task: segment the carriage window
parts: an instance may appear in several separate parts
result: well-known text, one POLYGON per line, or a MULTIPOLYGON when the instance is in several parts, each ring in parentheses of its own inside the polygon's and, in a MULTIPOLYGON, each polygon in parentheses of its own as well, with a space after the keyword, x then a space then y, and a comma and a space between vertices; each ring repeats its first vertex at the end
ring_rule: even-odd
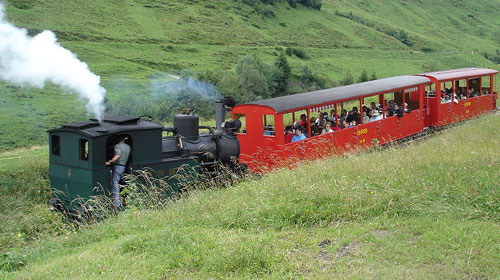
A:
POLYGON ((246 121, 245 114, 234 114, 234 119, 240 120, 241 122, 241 127, 239 131, 238 129, 238 133, 246 133, 246 121))
POLYGON ((467 86, 467 81, 464 79, 460 80, 455 81, 455 93, 458 100, 461 100, 466 98, 467 86))
POLYGON ((84 139, 80 139, 79 144, 79 151, 80 159, 83 160, 88 160, 88 155, 89 149, 88 144, 88 140, 84 139))
POLYGON ((420 100, 419 87, 415 87, 413 88, 409 88, 405 90, 405 112, 409 112, 420 109, 420 100))
POLYGON ((51 138, 51 150, 53 155, 59 156, 60 154, 60 137, 57 135, 52 135, 51 138))
POLYGON ((432 83, 428 85, 425 88, 425 93, 427 98, 434 98, 435 96, 435 87, 434 83, 432 83))
POLYGON ((274 115, 263 115, 263 134, 266 136, 275 136, 275 126, 274 115))
MULTIPOLYGON (((384 116, 384 118, 391 117, 394 115, 393 106, 395 102, 395 97, 396 97, 394 92, 390 92, 392 93, 388 93, 384 94, 384 98, 385 112, 382 112, 384 116)), ((398 106, 400 105, 399 103, 398 106)))
POLYGON ((447 103, 452 102, 453 83, 452 81, 448 81, 444 82, 441 82, 440 85, 440 93, 439 95, 441 103, 447 103))
POLYGON ((491 77, 489 76, 483 76, 481 80, 481 93, 482 95, 489 94, 491 89, 491 77))
POLYGON ((472 78, 474 79, 469 79, 469 88, 468 86, 469 93, 469 97, 474 97, 479 96, 480 92, 480 85, 479 78, 472 78))

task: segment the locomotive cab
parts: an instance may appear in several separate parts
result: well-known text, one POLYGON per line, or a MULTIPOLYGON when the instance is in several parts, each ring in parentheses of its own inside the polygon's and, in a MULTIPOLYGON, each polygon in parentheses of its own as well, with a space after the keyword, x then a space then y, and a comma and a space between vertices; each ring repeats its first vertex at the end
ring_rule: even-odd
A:
POLYGON ((172 186, 172 190, 176 192, 178 183, 173 176, 181 166, 186 165, 192 167, 196 166, 196 160, 191 157, 163 157, 162 152, 162 132, 163 126, 152 122, 143 121, 136 117, 119 116, 106 118, 100 123, 96 120, 70 123, 49 131, 50 160, 50 179, 53 192, 53 198, 50 203, 57 208, 76 210, 84 202, 97 195, 109 195, 111 182, 111 168, 105 165, 106 161, 111 159, 114 154, 114 146, 126 135, 126 143, 132 148, 127 164, 126 172, 130 173, 137 169, 149 167, 153 176, 162 177, 169 175, 167 182, 172 186))

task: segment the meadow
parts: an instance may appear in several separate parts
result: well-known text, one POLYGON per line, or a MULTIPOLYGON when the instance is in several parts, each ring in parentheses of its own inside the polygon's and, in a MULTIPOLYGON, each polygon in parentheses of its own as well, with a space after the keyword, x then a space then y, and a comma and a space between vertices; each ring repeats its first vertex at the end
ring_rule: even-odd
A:
MULTIPOLYGON (((137 278, 202 279, 210 278, 233 279, 261 278, 266 279, 368 279, 494 279, 499 276, 500 255, 500 201, 498 180, 500 167, 499 138, 500 119, 497 114, 491 114, 450 128, 422 141, 300 164, 297 168, 276 171, 259 179, 249 179, 229 187, 196 191, 163 205, 132 205, 125 212, 96 224, 75 230, 59 222, 57 215, 48 212, 40 199, 25 209, 23 216, 33 216, 32 220, 18 219, 2 206, 2 244, 8 244, 3 248, 2 275, 8 279, 83 279, 137 278)), ((5 200, 23 203, 34 198, 19 196, 23 186, 47 185, 47 165, 43 158, 46 147, 0 155, 0 165, 6 157, 15 158, 13 166, 4 164, 2 170, 13 173, 17 166, 26 170, 26 175, 15 176, 21 185, 11 191, 5 200)), ((38 188, 43 193, 48 193, 46 188, 38 188)))
MULTIPOLYGON (((278 170, 260 178, 251 177, 231 186, 192 191, 175 201, 165 201, 160 205, 132 205, 122 213, 94 224, 78 227, 64 222, 61 215, 50 211, 46 204, 50 196, 47 138, 46 130, 67 122, 88 119, 83 102, 71 93, 50 84, 43 89, 18 87, 0 81, 0 279, 114 279, 118 278, 223 279, 498 279, 500 275, 500 187, 499 114, 491 114, 457 125, 422 141, 303 163, 292 169, 278 170)), ((5 0, 9 21, 33 34, 46 29, 54 31, 62 45, 72 51, 98 75, 107 91, 107 104, 130 114, 147 114, 134 108, 132 101, 148 97, 158 85, 157 75, 189 73, 233 73, 240 57, 251 54, 268 64, 287 48, 292 47, 305 53, 308 57, 287 56, 292 72, 290 93, 301 91, 298 82, 304 65, 336 87, 349 72, 357 80, 363 69, 379 78, 461 67, 485 67, 500 70, 500 66, 489 59, 499 51, 500 6, 495 0, 465 1, 410 1, 324 0, 321 10, 303 7, 291 8, 285 2, 264 6, 267 15, 240 0, 202 0, 47 1, 5 0)), ((213 125, 212 120, 204 120, 202 124, 213 125)))

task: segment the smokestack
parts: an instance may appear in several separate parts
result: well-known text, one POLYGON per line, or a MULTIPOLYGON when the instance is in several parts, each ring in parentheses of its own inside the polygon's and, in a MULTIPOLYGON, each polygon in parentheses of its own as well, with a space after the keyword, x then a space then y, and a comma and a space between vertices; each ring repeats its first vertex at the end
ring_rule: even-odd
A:
POLYGON ((218 101, 217 100, 215 106, 216 112, 215 116, 216 120, 216 129, 222 128, 221 127, 221 126, 225 121, 225 115, 226 111, 224 103, 224 99, 222 99, 218 101))
POLYGON ((100 86, 100 77, 91 72, 87 64, 77 59, 76 55, 61 46, 57 41, 55 34, 50 31, 44 31, 33 37, 29 36, 26 29, 18 28, 7 22, 4 7, 0 2, 0 79, 19 86, 31 86, 43 88, 48 81, 70 91, 77 93, 87 101, 86 107, 88 112, 92 114, 101 122, 104 110, 103 102, 106 90, 100 86))
POLYGON ((224 97, 224 98, 216 102, 216 129, 219 129, 225 121, 226 106, 230 107, 234 107, 236 105, 236 101, 231 97, 224 97))

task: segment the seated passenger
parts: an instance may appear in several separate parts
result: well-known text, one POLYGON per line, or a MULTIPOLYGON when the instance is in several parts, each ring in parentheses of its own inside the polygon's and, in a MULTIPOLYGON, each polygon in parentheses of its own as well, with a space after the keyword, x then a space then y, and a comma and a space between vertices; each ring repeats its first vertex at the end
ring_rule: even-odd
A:
POLYGON ((348 127, 347 121, 344 119, 345 120, 341 120, 343 121, 338 123, 340 124, 338 125, 340 129, 344 129, 348 127))
POLYGON ((385 116, 387 117, 391 117, 395 114, 394 113, 393 107, 387 107, 386 109, 385 116))
POLYGON ((326 123, 325 128, 323 129, 321 134, 325 134, 328 133, 333 132, 329 123, 326 123))
POLYGON ((353 121, 349 123, 348 128, 350 128, 356 126, 356 122, 354 121, 353 121))
POLYGON ((473 97, 478 96, 475 91, 474 88, 470 88, 469 91, 469 97, 472 98, 473 97))
POLYGON ((372 115, 375 116, 380 114, 380 109, 376 106, 375 102, 371 102, 370 104, 370 108, 372 112, 372 115))
POLYGON ((360 123, 360 115, 358 111, 357 107, 353 107, 351 111, 349 113, 346 119, 348 123, 355 122, 358 124, 360 123))
POLYGON ((291 143, 302 140, 306 139, 306 137, 303 133, 304 128, 301 126, 299 126, 296 130, 294 135, 291 140, 291 143))
POLYGON ((405 105, 405 111, 404 109, 405 113, 411 113, 412 110, 408 108, 408 104, 406 102, 405 105))
POLYGON ((346 109, 342 109, 341 111, 341 115, 339 117, 339 122, 341 122, 347 118, 348 114, 347 110, 346 109))
MULTIPOLYGON (((364 111, 363 114, 363 123, 365 123, 369 122, 369 116, 366 114, 368 114, 367 111, 364 111)), ((371 111, 370 112, 371 114, 371 111)))
POLYGON ((290 143, 291 143, 291 141, 294 135, 292 130, 292 126, 288 126, 284 129, 286 130, 285 133, 284 137, 285 141, 285 144, 290 143))
POLYGON ((274 136, 275 134, 274 127, 270 126, 266 126, 265 128, 264 126, 264 135, 267 136, 274 136))
POLYGON ((307 127, 307 115, 305 114, 301 114, 300 116, 299 125, 305 128, 307 127))
POLYGON ((393 108, 394 114, 395 114, 399 117, 403 117, 403 109, 402 107, 400 108, 397 103, 395 103, 393 104, 393 108))
POLYGON ((336 117, 336 113, 335 109, 332 109, 330 113, 330 120, 331 122, 335 122, 336 117))

